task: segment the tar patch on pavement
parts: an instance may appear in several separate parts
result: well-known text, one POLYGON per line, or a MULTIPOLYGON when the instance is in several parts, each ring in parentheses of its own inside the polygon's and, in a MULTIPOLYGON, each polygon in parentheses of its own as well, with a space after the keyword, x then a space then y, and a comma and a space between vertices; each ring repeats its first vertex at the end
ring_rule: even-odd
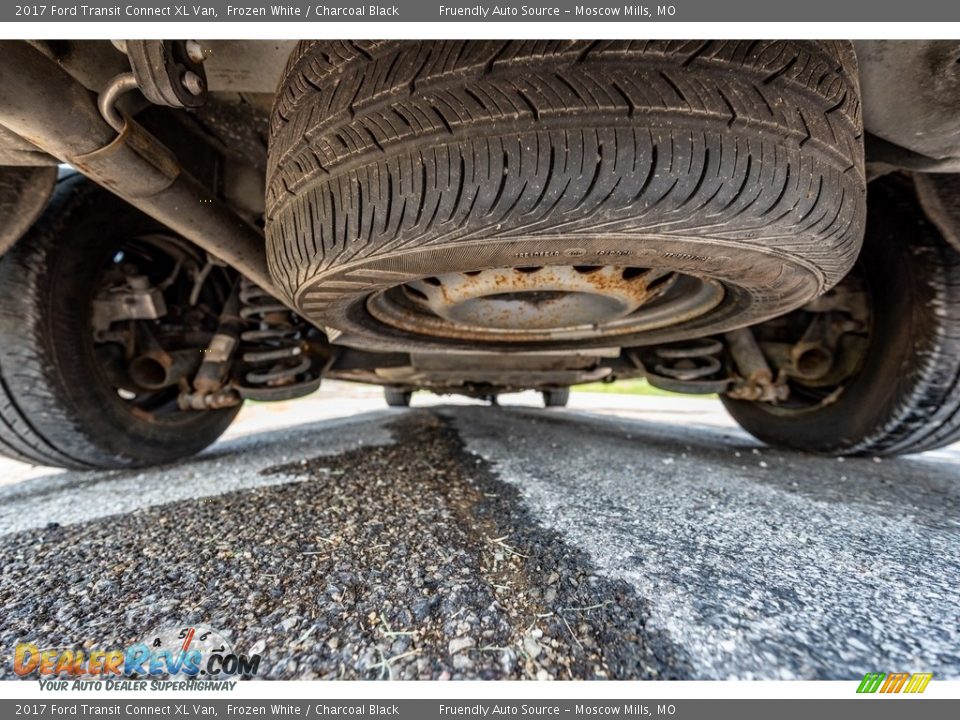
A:
POLYGON ((0 578, 0 645, 5 653, 1 675, 12 676, 9 654, 18 641, 63 647, 125 647, 156 627, 198 623, 227 631, 237 651, 262 654, 260 677, 291 679, 354 679, 687 678, 691 673, 688 663, 667 637, 647 626, 648 606, 626 583, 597 576, 584 552, 566 545, 557 534, 540 528, 524 508, 515 489, 497 479, 484 460, 465 451, 455 431, 434 411, 405 412, 392 426, 397 443, 306 460, 264 471, 302 477, 304 481, 168 504, 93 522, 14 534, 0 540, 4 560, 0 578))

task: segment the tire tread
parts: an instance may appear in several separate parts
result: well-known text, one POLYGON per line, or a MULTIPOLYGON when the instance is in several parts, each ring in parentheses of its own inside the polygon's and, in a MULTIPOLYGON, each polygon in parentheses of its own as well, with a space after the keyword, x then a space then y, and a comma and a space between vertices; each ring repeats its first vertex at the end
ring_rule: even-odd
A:
POLYGON ((501 238, 601 231, 624 234, 709 235, 724 241, 774 246, 782 254, 802 256, 819 275, 824 290, 840 279, 856 257, 863 221, 862 128, 854 52, 851 43, 795 41, 595 41, 399 42, 303 41, 292 52, 271 119, 267 195, 268 257, 274 277, 290 300, 313 277, 337 267, 410 248, 465 243, 495 233, 501 238))

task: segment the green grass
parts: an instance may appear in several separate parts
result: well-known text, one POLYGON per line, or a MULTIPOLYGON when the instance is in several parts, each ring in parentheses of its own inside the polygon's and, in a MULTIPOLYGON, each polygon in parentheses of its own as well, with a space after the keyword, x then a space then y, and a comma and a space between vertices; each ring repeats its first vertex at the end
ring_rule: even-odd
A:
POLYGON ((651 385, 644 379, 629 379, 608 383, 599 382, 577 385, 572 388, 574 392, 588 392, 668 397, 688 397, 690 396, 671 392, 657 388, 651 385))

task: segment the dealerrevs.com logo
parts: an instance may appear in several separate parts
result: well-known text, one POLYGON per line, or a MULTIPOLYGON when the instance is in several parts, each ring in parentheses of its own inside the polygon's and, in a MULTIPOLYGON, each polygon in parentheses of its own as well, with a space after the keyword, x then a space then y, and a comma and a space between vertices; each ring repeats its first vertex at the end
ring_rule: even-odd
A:
POLYGON ((88 649, 41 648, 31 642, 16 645, 13 661, 13 671, 20 677, 35 677, 40 680, 41 689, 57 690, 76 689, 105 690, 183 689, 232 690, 238 678, 249 678, 257 675, 261 659, 259 654, 248 655, 236 652, 223 632, 202 625, 162 628, 150 633, 141 641, 122 649, 88 649))

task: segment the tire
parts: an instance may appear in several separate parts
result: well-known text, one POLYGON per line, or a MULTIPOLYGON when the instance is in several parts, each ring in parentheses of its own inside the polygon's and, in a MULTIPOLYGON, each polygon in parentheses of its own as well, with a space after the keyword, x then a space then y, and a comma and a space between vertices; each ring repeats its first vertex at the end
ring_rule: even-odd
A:
POLYGON ((802 41, 618 42, 304 41, 291 54, 272 114, 269 151, 266 231, 271 272, 282 292, 307 316, 358 346, 475 350, 482 342, 501 350, 541 350, 650 344, 704 335, 784 313, 828 289, 847 273, 860 248, 865 209, 862 133, 855 57, 851 43, 802 41), (598 267, 612 264, 628 270, 667 270, 716 290, 694 313, 639 314, 640 321, 582 328, 579 332, 471 333, 445 323, 404 325, 380 305, 406 302, 395 293, 415 281, 497 268, 525 271, 557 266, 598 267))
POLYGON ((49 200, 56 183, 58 171, 56 167, 30 167, 9 166, 0 168, 0 257, 4 254, 32 225, 40 215, 49 200))
POLYGON ((121 238, 166 230, 122 201, 75 174, 59 182, 51 203, 38 222, 0 261, 0 454, 28 463, 75 469, 118 468, 165 463, 191 455, 213 442, 227 428, 239 409, 174 412, 162 419, 134 412, 107 382, 95 355, 90 312, 95 281, 121 238))
POLYGON ((870 299, 871 317, 867 351, 861 368, 832 404, 800 412, 788 412, 766 404, 723 399, 730 414, 745 430, 769 445, 827 454, 891 456, 931 450, 960 440, 960 254, 945 241, 920 210, 911 185, 904 178, 892 177, 871 182, 865 246, 858 265, 865 279, 870 299))
POLYGON ((570 393, 570 388, 554 388, 556 389, 543 390, 542 393, 545 408, 560 407, 564 407, 568 404, 570 393))
POLYGON ((384 395, 387 405, 391 407, 409 407, 412 397, 412 391, 389 387, 384 387, 384 395))

